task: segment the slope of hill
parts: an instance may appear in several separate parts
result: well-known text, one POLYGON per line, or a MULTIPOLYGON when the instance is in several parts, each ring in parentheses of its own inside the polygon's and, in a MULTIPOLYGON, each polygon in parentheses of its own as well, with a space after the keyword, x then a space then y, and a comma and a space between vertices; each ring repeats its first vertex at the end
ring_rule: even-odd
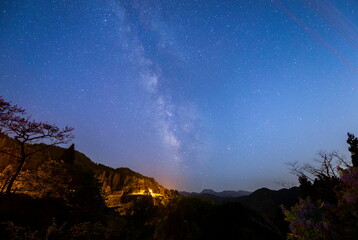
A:
POLYGON ((277 206, 282 204, 285 206, 291 206, 298 202, 298 198, 300 193, 299 187, 293 187, 289 189, 271 190, 266 188, 262 188, 255 191, 250 195, 237 198, 234 199, 234 201, 239 202, 248 207, 267 214, 268 215, 273 215, 276 210, 277 206))
MULTIPOLYGON (((56 146, 48 147, 25 164, 23 171, 28 171, 32 172, 37 170, 42 164, 49 160, 61 161, 61 160, 86 171, 92 172, 102 185, 102 190, 108 206, 113 207, 120 207, 124 205, 123 201, 126 196, 126 202, 132 198, 143 196, 151 196, 155 205, 163 205, 167 204, 170 197, 177 195, 177 191, 172 191, 165 188, 156 182, 154 178, 147 177, 128 168, 119 168, 115 169, 104 165, 95 163, 84 154, 74 149, 74 145, 72 145, 67 149, 56 146)), ((0 164, 0 173, 1 173, 16 161, 8 156, 2 156, 0 153, 2 160, 0 164)), ((4 136, 0 137, 0 147, 11 146, 14 144, 11 139, 4 136)), ((32 147, 44 148, 44 144, 33 145, 32 147)), ((20 182, 19 180, 18 194, 22 191, 28 193, 20 187, 20 182)), ((37 193, 32 192, 33 195, 37 193)))
POLYGON ((293 187, 289 189, 271 190, 266 188, 262 188, 257 190, 250 195, 237 198, 234 199, 235 202, 238 202, 247 207, 261 213, 264 216, 268 219, 282 232, 289 232, 288 222, 284 221, 284 216, 282 212, 281 206, 288 208, 294 205, 299 201, 300 191, 300 187, 293 187))

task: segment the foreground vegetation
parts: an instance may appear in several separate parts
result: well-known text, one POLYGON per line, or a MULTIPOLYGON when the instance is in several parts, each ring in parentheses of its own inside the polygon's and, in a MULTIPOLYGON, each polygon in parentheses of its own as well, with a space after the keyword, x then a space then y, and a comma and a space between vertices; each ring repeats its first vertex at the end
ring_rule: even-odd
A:
POLYGON ((292 172, 298 176, 302 195, 300 202, 290 209, 284 209, 287 221, 289 221, 291 233, 288 234, 288 239, 307 240, 324 239, 328 240, 347 239, 358 239, 358 139, 352 134, 348 133, 348 137, 347 142, 349 146, 348 150, 351 152, 351 159, 348 161, 336 152, 328 153, 321 153, 318 167, 308 164, 301 166, 292 163, 292 172))

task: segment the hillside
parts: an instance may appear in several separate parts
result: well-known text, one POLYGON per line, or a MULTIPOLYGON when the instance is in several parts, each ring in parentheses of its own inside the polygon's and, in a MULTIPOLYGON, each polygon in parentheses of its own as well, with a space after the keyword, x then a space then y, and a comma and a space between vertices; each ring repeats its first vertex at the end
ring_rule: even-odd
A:
MULTIPOLYGON (((120 211, 128 208, 128 202, 130 202, 138 196, 152 196, 154 205, 167 205, 169 198, 175 196, 177 192, 166 189, 162 186, 153 178, 145 176, 128 168, 116 168, 116 169, 100 164, 95 163, 84 154, 75 150, 74 159, 74 165, 93 172, 95 176, 100 182, 102 186, 102 190, 105 196, 106 204, 110 207, 116 208, 120 211)), ((58 159, 62 150, 63 153, 64 149, 59 147, 52 147, 48 150, 48 154, 53 154, 51 157, 58 159)))
POLYGON ((266 188, 262 188, 255 191, 247 196, 239 197, 232 200, 238 202, 250 208, 266 214, 267 216, 271 216, 275 215, 278 211, 278 206, 282 205, 287 206, 291 206, 298 202, 298 198, 301 190, 297 187, 293 187, 289 189, 271 190, 266 188))
MULTIPOLYGON (((102 187, 102 191, 106 200, 106 204, 110 207, 120 208, 125 206, 129 199, 134 198, 137 196, 149 196, 153 197, 154 204, 164 205, 168 203, 168 199, 173 196, 177 195, 176 191, 171 191, 165 188, 156 182, 154 178, 147 177, 128 168, 119 168, 115 169, 102 164, 98 164, 94 162, 84 154, 74 149, 74 145, 72 145, 67 149, 56 146, 52 146, 47 148, 35 157, 30 160, 24 167, 24 173, 35 171, 48 160, 62 161, 66 162, 76 167, 85 171, 92 172, 99 181, 102 187)), ((0 173, 10 166, 13 161, 14 160, 10 157, 1 154, 0 173)), ((0 137, 0 147, 12 146, 13 144, 12 140, 4 136, 0 137)), ((19 192, 29 193, 26 188, 21 185, 21 181, 17 181, 18 191, 19 192)), ((42 148, 47 145, 39 144, 32 147, 38 148, 42 148)), ((31 192, 32 196, 37 193, 31 192)))

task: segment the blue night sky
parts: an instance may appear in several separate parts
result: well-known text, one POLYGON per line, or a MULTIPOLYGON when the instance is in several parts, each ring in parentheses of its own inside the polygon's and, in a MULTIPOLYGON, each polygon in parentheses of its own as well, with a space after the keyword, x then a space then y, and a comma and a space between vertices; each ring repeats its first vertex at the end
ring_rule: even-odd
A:
POLYGON ((96 162, 115 167, 128 167, 145 175, 153 177, 165 187, 197 192, 204 188, 241 190, 253 190, 261 187, 280 188, 277 181, 296 182, 296 177, 289 174, 286 163, 292 161, 311 161, 320 150, 331 151, 335 149, 347 154, 346 131, 358 133, 358 2, 354 0, 254 0, 221 1, 203 0, 148 0, 144 1, 96 0, 32 0, 2 0, 0 4, 0 93, 4 98, 25 108, 36 119, 62 126, 68 125, 75 127, 75 147, 96 162))

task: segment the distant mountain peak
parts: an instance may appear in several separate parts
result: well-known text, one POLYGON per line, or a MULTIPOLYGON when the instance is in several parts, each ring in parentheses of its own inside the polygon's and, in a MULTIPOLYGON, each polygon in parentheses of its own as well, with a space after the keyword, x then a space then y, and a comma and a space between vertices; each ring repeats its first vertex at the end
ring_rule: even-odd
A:
POLYGON ((195 192, 191 192, 191 193, 183 191, 182 191, 179 193, 185 196, 191 196, 206 195, 210 195, 223 198, 232 198, 250 195, 252 193, 247 191, 241 190, 236 191, 230 190, 226 190, 219 192, 217 192, 212 189, 205 189, 200 192, 201 193, 195 192))
POLYGON ((209 189, 205 189, 201 191, 201 194, 215 194, 218 192, 213 191, 215 190, 209 189))

